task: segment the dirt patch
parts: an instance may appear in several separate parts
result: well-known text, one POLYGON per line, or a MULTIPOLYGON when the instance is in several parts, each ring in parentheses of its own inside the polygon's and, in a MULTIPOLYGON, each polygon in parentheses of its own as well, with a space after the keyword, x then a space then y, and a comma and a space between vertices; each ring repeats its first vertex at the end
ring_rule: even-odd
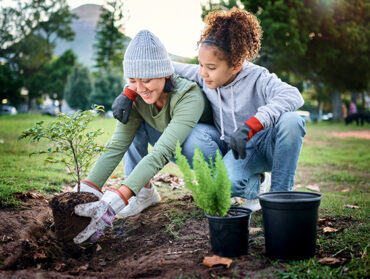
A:
POLYGON ((164 199, 160 204, 149 209, 138 215, 129 218, 115 220, 114 225, 96 245, 86 248, 77 247, 70 243, 64 245, 56 240, 55 233, 51 230, 52 220, 52 214, 46 199, 36 196, 24 196, 23 210, 0 210, 0 278, 72 278, 76 276, 82 278, 175 278, 181 275, 197 276, 197 278, 211 278, 215 277, 238 278, 274 278, 277 270, 264 255, 264 240, 262 231, 250 236, 249 255, 233 259, 233 263, 229 269, 223 266, 208 268, 202 265, 203 257, 212 255, 209 242, 208 223, 202 212, 195 206, 189 195, 178 199, 164 199))
POLYGON ((341 138, 350 138, 350 137, 366 139, 370 139, 370 130, 367 130, 363 131, 357 131, 339 132, 333 132, 328 135, 341 138))
MULTIPOLYGON (((276 265, 264 256, 264 238, 262 230, 262 215, 260 211, 252 214, 251 227, 256 228, 250 234, 248 255, 235 258, 229 269, 221 265, 211 268, 203 267, 202 262, 204 257, 212 255, 209 239, 207 220, 188 194, 176 199, 164 198, 161 203, 133 217, 115 220, 113 228, 109 229, 104 237, 95 245, 83 248, 76 246, 72 243, 63 244, 57 241, 54 233, 51 228, 52 223, 51 214, 47 201, 39 195, 25 195, 18 197, 23 199, 23 210, 0 210, 0 278, 149 278, 278 278, 276 272, 284 270, 284 264, 276 265)), ((329 239, 335 235, 325 233, 324 227, 330 227, 340 233, 348 227, 355 225, 355 219, 348 217, 323 217, 319 221, 317 234, 319 239, 329 239)), ((325 247, 317 245, 315 258, 335 257, 340 259, 340 265, 348 262, 351 257, 351 250, 339 250, 331 246, 325 247)))

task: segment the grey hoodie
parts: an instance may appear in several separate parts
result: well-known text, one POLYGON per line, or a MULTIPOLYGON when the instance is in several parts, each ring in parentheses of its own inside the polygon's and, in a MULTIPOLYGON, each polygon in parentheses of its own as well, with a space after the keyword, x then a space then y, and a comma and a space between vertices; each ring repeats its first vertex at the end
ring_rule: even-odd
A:
POLYGON ((244 62, 242 70, 239 72, 234 81, 227 85, 219 87, 215 89, 209 89, 200 74, 198 65, 173 62, 175 72, 184 77, 193 81, 197 82, 204 92, 211 104, 213 111, 214 122, 221 135, 221 139, 229 143, 231 134, 248 119, 255 116, 265 128, 273 127, 282 113, 294 111, 303 105, 304 101, 298 89, 280 80, 276 75, 271 73, 265 68, 249 62, 244 62))

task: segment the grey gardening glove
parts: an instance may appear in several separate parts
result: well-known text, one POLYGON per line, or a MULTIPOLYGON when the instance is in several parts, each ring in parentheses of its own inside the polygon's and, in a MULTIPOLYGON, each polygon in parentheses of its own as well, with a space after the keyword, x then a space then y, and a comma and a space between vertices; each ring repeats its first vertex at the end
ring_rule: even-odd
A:
POLYGON ((115 118, 124 124, 127 124, 132 107, 132 105, 135 100, 137 96, 136 92, 127 87, 126 87, 122 93, 115 99, 112 105, 112 109, 114 118, 115 118))
POLYGON ((72 240, 77 244, 80 244, 87 241, 91 243, 98 241, 100 237, 104 236, 104 231, 107 227, 111 227, 116 213, 122 210, 127 204, 127 200, 123 198, 121 193, 117 189, 109 187, 99 201, 90 203, 77 205, 74 210, 77 215, 91 218, 89 225, 80 233, 72 240))
POLYGON ((251 128, 245 124, 244 124, 238 128, 230 137, 230 143, 229 145, 232 150, 234 158, 237 160, 240 156, 241 159, 245 159, 246 155, 246 146, 248 137, 251 130, 251 128))
POLYGON ((264 127, 260 121, 254 116, 251 117, 251 118, 244 122, 245 123, 241 126, 231 135, 230 140, 230 147, 232 150, 234 157, 237 160, 240 156, 241 160, 246 158, 246 145, 249 140, 255 135, 259 132, 264 129, 264 127))

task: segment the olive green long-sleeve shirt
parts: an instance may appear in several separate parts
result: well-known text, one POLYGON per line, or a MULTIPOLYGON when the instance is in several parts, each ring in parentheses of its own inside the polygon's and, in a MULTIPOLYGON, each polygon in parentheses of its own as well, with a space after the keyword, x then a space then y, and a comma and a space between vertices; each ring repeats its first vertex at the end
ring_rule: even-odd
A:
POLYGON ((137 130, 143 120, 155 129, 163 133, 160 137, 149 153, 139 162, 129 176, 123 181, 136 195, 145 184, 161 169, 167 164, 174 154, 177 142, 183 143, 197 122, 202 118, 203 122, 208 122, 211 114, 211 110, 207 100, 201 90, 195 83, 175 75, 176 87, 175 91, 170 93, 165 105, 159 112, 154 104, 146 104, 139 96, 135 101, 127 124, 125 125, 118 121, 114 134, 107 146, 109 150, 102 154, 95 164, 87 179, 96 185, 101 188, 114 170, 121 161, 125 153, 134 139, 137 130))

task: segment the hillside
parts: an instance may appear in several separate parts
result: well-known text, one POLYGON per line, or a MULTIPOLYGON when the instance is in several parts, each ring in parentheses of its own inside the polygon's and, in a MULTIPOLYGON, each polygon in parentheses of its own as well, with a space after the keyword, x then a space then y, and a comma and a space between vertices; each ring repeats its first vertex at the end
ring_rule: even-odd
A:
MULTIPOLYGON (((101 12, 100 9, 100 5, 91 4, 87 4, 78 7, 72 10, 73 13, 79 16, 79 18, 74 20, 71 26, 75 33, 75 40, 71 42, 64 41, 58 41, 55 49, 54 54, 58 56, 68 49, 72 49, 78 57, 78 61, 92 69, 95 64, 93 44, 95 43, 95 29, 101 12)), ((175 55, 169 54, 170 58, 175 61, 186 62, 190 59, 175 55)))
POLYGON ((95 41, 95 28, 97 23, 99 19, 100 11, 100 6, 93 4, 87 4, 78 7, 72 10, 73 13, 78 15, 80 17, 74 20, 71 26, 75 33, 75 40, 71 42, 62 41, 58 41, 57 45, 54 51, 55 55, 61 55, 65 51, 70 48, 71 48, 78 57, 79 62, 91 68, 95 62, 93 56, 94 54, 93 45, 95 41))

